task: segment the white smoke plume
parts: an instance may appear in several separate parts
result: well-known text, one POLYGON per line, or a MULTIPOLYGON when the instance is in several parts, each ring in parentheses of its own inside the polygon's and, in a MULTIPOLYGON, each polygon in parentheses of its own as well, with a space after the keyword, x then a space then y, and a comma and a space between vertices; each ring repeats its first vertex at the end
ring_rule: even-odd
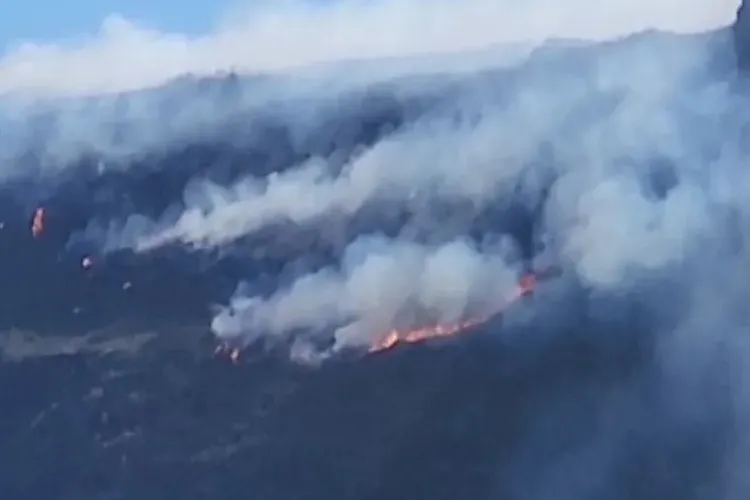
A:
MULTIPOLYGON (((528 57, 532 49, 551 39, 586 41, 609 39, 650 28, 700 33, 732 22, 735 0, 679 2, 672 0, 637 3, 578 1, 576 7, 538 0, 521 5, 511 1, 430 2, 417 0, 399 2, 392 0, 375 2, 333 2, 315 6, 301 2, 267 3, 227 15, 211 34, 194 38, 172 33, 162 33, 116 16, 104 21, 99 35, 48 44, 25 41, 9 49, 0 59, 0 178, 18 174, 20 159, 32 151, 44 171, 54 172, 86 155, 101 156, 101 169, 115 168, 147 152, 162 149, 216 129, 241 111, 284 117, 294 129, 295 137, 304 137, 315 125, 313 117, 339 104, 336 98, 341 93, 398 75, 434 72, 469 74, 485 68, 514 65, 528 57), (221 97, 221 87, 196 92, 193 79, 176 80, 163 89, 124 94, 120 92, 151 88, 185 75, 207 75, 219 71, 285 73, 273 81, 252 81, 242 85, 237 96, 229 103, 221 97)), ((424 91, 432 84, 422 80, 402 90, 413 95, 424 91)), ((539 128, 544 121, 532 118, 525 125, 539 128)), ((546 98, 547 106, 570 100, 546 98)), ((538 96, 532 92, 526 100, 529 107, 538 96)), ((659 67, 644 66, 642 71, 663 70, 659 67)))
POLYGON ((737 4, 733 0, 701 1, 662 0, 633 2, 582 0, 564 3, 542 0, 519 3, 513 0, 470 0, 458 3, 447 0, 382 0, 375 2, 348 0, 322 3, 295 1, 260 2, 250 7, 234 9, 217 22, 214 32, 193 38, 177 33, 163 33, 115 15, 105 20, 95 37, 79 37, 57 44, 21 41, 0 59, 0 93, 17 91, 53 94, 73 94, 126 91, 155 86, 187 73, 202 75, 223 71, 257 72, 287 70, 325 62, 402 57, 430 54, 459 53, 500 43, 518 42, 537 44, 549 38, 604 39, 650 29, 684 32, 703 31, 730 24, 737 4))
MULTIPOLYGON (((366 206, 411 203, 415 213, 428 210, 430 200, 469 202, 477 211, 507 197, 539 197, 535 182, 518 192, 543 160, 556 176, 546 207, 544 229, 560 258, 571 262, 584 280, 598 286, 616 286, 632 268, 655 269, 681 261, 710 229, 716 196, 740 198, 744 176, 720 193, 717 181, 730 174, 737 152, 726 146, 707 175, 698 134, 732 135, 732 124, 715 121, 736 103, 722 80, 699 85, 690 82, 704 77, 725 35, 676 36, 653 33, 603 45, 554 45, 514 65, 505 60, 505 72, 486 76, 473 73, 498 66, 498 59, 484 59, 458 79, 450 103, 413 121, 350 157, 337 172, 337 153, 314 157, 268 177, 249 176, 228 187, 194 178, 181 201, 157 221, 138 213, 123 222, 92 222, 84 237, 97 239, 105 250, 134 249, 146 252, 171 242, 218 247, 280 222, 321 223, 333 215, 350 219, 366 206), (679 185, 660 200, 641 188, 651 172, 641 164, 655 158, 672 166, 679 185), (539 160, 541 147, 551 149, 554 159, 539 160), (460 86, 474 77, 488 84, 460 86)), ((465 51, 510 43, 537 44, 551 37, 593 41, 656 27, 685 32, 710 30, 732 21, 733 2, 678 4, 669 1, 632 3, 579 1, 578 9, 540 1, 523 4, 474 0, 465 3, 419 2, 336 3, 312 7, 296 3, 265 5, 220 27, 216 34, 195 40, 143 31, 122 20, 108 21, 101 37, 73 47, 23 46, 0 60, 8 124, 26 124, 29 110, 58 110, 43 140, 42 163, 59 167, 82 152, 98 152, 105 172, 108 160, 120 165, 141 151, 168 147, 210 130, 240 108, 249 118, 275 116, 299 139, 315 132, 319 113, 336 111, 353 91, 392 74, 384 62, 366 67, 366 79, 352 76, 345 65, 304 73, 310 78, 249 80, 229 102, 211 91, 162 119, 163 110, 192 99, 190 80, 151 91, 78 100, 52 98, 63 94, 112 92, 153 86, 186 72, 209 73, 219 70, 276 71, 315 63, 465 51), (102 63, 104 59, 122 62, 122 75, 102 63), (570 12, 587 12, 585 19, 570 12)), ((318 277, 295 288, 288 303, 277 297, 269 302, 284 312, 271 317, 251 299, 246 313, 232 315, 233 331, 259 332, 320 326, 322 316, 335 323, 352 314, 368 322, 392 320, 393 308, 377 301, 337 308, 351 293, 345 278, 331 278, 333 285, 318 277), (301 293, 318 287, 329 292, 327 303, 304 306, 301 293), (303 308, 299 316, 293 310, 294 303, 303 308)), ((395 100, 436 90, 429 78, 392 85, 395 100)), ((10 165, 25 140, 23 125, 0 151, 10 165)), ((425 71, 417 64, 403 72, 425 71)), ((415 251, 396 254, 411 260, 415 251)), ((349 113, 359 113, 356 99, 349 113)))
MULTIPOLYGON (((694 235, 708 226, 706 212, 712 186, 699 184, 696 177, 704 164, 698 145, 684 139, 696 131, 687 129, 681 122, 689 113, 725 112, 730 103, 726 88, 720 84, 693 91, 684 88, 684 81, 709 61, 712 45, 685 42, 648 56, 638 43, 615 51, 591 72, 555 74, 554 79, 528 77, 507 106, 496 106, 491 95, 475 95, 468 106, 458 99, 457 112, 473 115, 473 122, 456 124, 453 120, 430 117, 413 123, 404 131, 386 137, 350 160, 338 174, 332 174, 326 158, 315 158, 282 173, 274 173, 265 178, 249 177, 227 188, 208 182, 192 182, 184 197, 184 212, 176 218, 172 215, 155 222, 136 216, 128 220, 124 228, 114 228, 106 239, 108 249, 131 247, 144 252, 174 241, 199 246, 219 246, 286 220, 303 225, 341 214, 351 217, 369 203, 419 203, 424 199, 467 200, 479 208, 512 195, 523 176, 533 175, 532 166, 543 143, 555 150, 556 181, 549 204, 548 229, 561 243, 560 251, 578 263, 585 277, 599 283, 612 282, 632 262, 658 267, 679 254, 694 235), (682 183, 663 200, 652 199, 641 188, 650 167, 621 165, 655 157, 674 165, 682 183), (592 120, 579 120, 574 117, 594 95, 616 98, 615 109, 598 111, 592 120), (679 110, 677 100, 691 98, 687 111, 679 110), (623 211, 631 213, 629 218, 621 219, 623 211)), ((724 174, 725 163, 721 157, 711 175, 717 179, 724 174)), ((711 133, 708 120, 702 133, 711 133)), ((529 196, 539 187, 531 186, 529 196)))
POLYGON ((229 307, 215 317, 211 328, 221 337, 230 339, 241 337, 252 342, 254 336, 270 335, 283 336, 292 331, 334 329, 335 349, 350 346, 369 347, 376 338, 395 326, 411 326, 426 318, 433 322, 456 322, 472 317, 496 313, 506 306, 516 287, 518 272, 512 269, 513 246, 507 242, 495 247, 490 253, 482 252, 467 241, 457 240, 434 248, 426 247, 405 241, 390 241, 382 237, 361 237, 347 248, 340 269, 327 268, 297 280, 288 289, 280 290, 268 298, 245 296, 241 287, 229 307))
MULTIPOLYGON (((725 146, 707 174, 703 142, 695 137, 732 134, 732 123, 715 121, 737 102, 721 79, 701 86, 690 82, 704 75, 724 37, 647 34, 603 46, 589 45, 572 49, 553 45, 548 56, 541 52, 486 79, 489 85, 460 85, 449 105, 383 137, 351 158, 337 171, 337 153, 310 158, 287 170, 264 177, 249 176, 228 187, 195 178, 186 188, 182 202, 156 221, 137 213, 121 223, 91 223, 84 237, 99 241, 104 249, 148 251, 172 243, 219 247, 278 223, 323 224, 330 216, 353 218, 362 208, 380 204, 409 204, 417 214, 429 210, 429 200, 470 202, 478 211, 508 197, 539 197, 535 165, 544 160, 555 175, 544 218, 545 234, 560 259, 570 262, 585 281, 599 287, 617 287, 632 269, 656 270, 688 256, 712 227, 714 204, 740 201, 744 176, 733 179, 730 187, 718 181, 736 173, 732 166, 738 152, 725 146), (672 166, 679 184, 661 200, 643 189, 652 168, 643 164, 655 158, 672 166), (539 160, 541 147, 552 150, 554 158, 539 160), (552 69, 535 70, 545 56, 552 69), (504 77, 516 82, 503 91, 504 77)), ((505 3, 474 1, 465 4, 407 3, 346 4, 310 9, 286 5, 263 12, 247 21, 276 27, 250 31, 261 40, 275 32, 280 39, 275 48, 294 43, 283 38, 308 33, 325 21, 343 31, 337 43, 325 47, 350 47, 342 42, 365 32, 361 23, 400 19, 395 26, 411 37, 383 46, 402 55, 444 51, 451 46, 415 21, 432 12, 437 26, 453 27, 456 51, 498 42, 552 37, 605 38, 652 26, 686 31, 711 29, 728 15, 726 7, 694 8, 704 13, 700 27, 687 18, 671 16, 673 6, 652 2, 630 12, 621 3, 586 9, 593 17, 585 26, 547 3, 521 8, 505 3), (455 20, 475 28, 463 42, 455 20), (546 23, 519 31, 519 22, 540 19, 546 23), (491 18, 507 24, 507 30, 491 28, 483 20, 491 18)), ((318 112, 335 110, 337 97, 367 86, 366 79, 330 87, 322 85, 334 74, 346 82, 350 75, 332 66, 325 75, 299 80, 272 80, 249 83, 229 104, 210 93, 165 124, 150 109, 164 100, 190 97, 179 85, 143 94, 136 93, 84 102, 79 118, 67 112, 58 123, 67 132, 46 145, 54 158, 75 156, 66 149, 81 147, 73 136, 90 141, 88 147, 112 158, 114 145, 100 119, 119 116, 136 131, 123 151, 135 151, 158 144, 166 148, 185 133, 209 129, 238 104, 251 116, 278 116, 299 138, 314 132, 318 112), (287 97, 270 105, 264 102, 269 96, 287 97)), ((231 311, 220 314, 213 325, 221 335, 262 335, 352 321, 366 322, 369 335, 377 335, 395 319, 396 309, 379 300, 352 304, 351 269, 340 275, 326 272, 302 279, 288 294, 261 301, 238 294, 231 311)), ((390 280, 409 275, 415 283, 422 274, 416 255, 430 250, 396 247, 393 254, 406 260, 413 275, 399 269, 390 280)), ((106 53, 116 30, 103 42, 55 55, 88 65, 90 54, 106 53)), ((430 84, 420 81, 393 85, 397 98, 431 90, 430 84)), ((326 52, 314 44, 299 44, 325 55, 292 62, 346 59, 347 55, 326 52)), ((120 24, 124 41, 161 43, 158 35, 140 38, 120 24)), ((196 59, 173 71, 212 71, 218 68, 201 66, 200 49, 196 59)), ((211 57, 213 38, 195 42, 205 49, 205 58, 230 68, 230 63, 211 57)), ((420 294, 398 285, 404 295, 392 295, 398 304, 415 300, 420 294)), ((141 76, 128 88, 156 84, 161 77, 141 76)), ((388 279, 358 287, 384 291, 388 279)), ((373 64, 368 71, 371 78, 388 73, 373 64)), ((456 293, 457 304, 465 304, 465 292, 456 293)), ((246 68, 270 69, 259 63, 248 63, 246 68)), ((379 44, 378 39, 364 38, 361 44, 379 44)), ((65 100, 66 106, 76 110, 77 100, 65 100)), ((469 72, 463 79, 481 78, 469 72)), ((85 92, 113 90, 96 87, 85 92)), ((361 333, 350 336, 363 343, 361 333)), ((487 273, 494 274, 492 258, 487 273)), ((497 62, 483 62, 487 69, 497 62)), ((5 60, 21 57, 22 51, 5 60)))
MULTIPOLYGON (((479 207, 509 194, 545 142, 561 156, 556 165, 558 175, 575 179, 562 182, 560 189, 574 189, 566 203, 598 187, 601 182, 614 182, 615 165, 625 157, 659 157, 678 162, 687 174, 698 167, 686 152, 680 122, 681 116, 673 112, 673 95, 685 92, 679 87, 688 74, 707 61, 710 53, 706 46, 693 50, 670 50, 651 59, 641 57, 641 50, 623 51, 597 67, 594 74, 574 74, 556 75, 554 94, 549 80, 530 78, 505 109, 493 105, 491 96, 473 96, 488 103, 474 115, 474 122, 456 125, 453 121, 430 118, 412 124, 407 130, 384 138, 346 164, 342 172, 334 177, 324 159, 316 158, 283 173, 274 173, 263 179, 249 177, 226 189, 210 183, 192 185, 185 197, 186 210, 174 221, 163 220, 152 233, 129 242, 138 250, 147 250, 176 241, 197 245, 219 246, 284 220, 304 224, 334 213, 355 214, 370 201, 402 201, 417 197, 439 197, 445 199, 468 199, 479 207), (612 113, 603 112, 591 123, 577 124, 576 134, 561 134, 561 129, 582 106, 594 95, 619 94, 617 109, 612 113), (627 66, 630 71, 622 76, 620 68, 627 66)), ((727 107, 726 96, 720 87, 693 96, 696 106, 727 107)), ((458 113, 473 113, 459 105, 458 113)), ((616 174, 627 183, 634 178, 616 174)))
MULTIPOLYGON (((685 426, 698 422, 712 408, 697 401, 712 392, 701 385, 705 375, 717 376, 717 351, 729 350, 726 363, 738 428, 728 467, 737 498, 747 491, 742 478, 748 450, 747 359, 747 229, 750 218, 750 188, 745 141, 748 106, 730 72, 716 69, 728 47, 727 32, 680 36, 651 32, 602 44, 588 43, 657 28, 695 34, 730 24, 737 2, 657 0, 632 2, 581 0, 575 2, 470 0, 462 2, 343 2, 326 6, 266 5, 218 26, 215 33, 196 39, 146 30, 119 18, 108 20, 98 38, 62 46, 24 45, 0 59, 3 125, 0 140, 0 177, 24 171, 19 156, 41 143, 40 166, 58 171, 88 152, 101 156, 101 174, 154 150, 164 151, 211 132, 228 118, 240 116, 242 129, 270 116, 290 131, 293 166, 270 175, 251 174, 263 165, 246 165, 250 174, 229 186, 199 178, 191 179, 181 199, 155 220, 141 213, 113 221, 93 221, 79 238, 94 240, 105 251, 126 250, 148 252, 170 244, 221 247, 280 224, 287 230, 325 226, 333 217, 349 221, 365 210, 404 204, 413 212, 412 225, 437 202, 466 203, 477 212, 508 200, 537 203, 545 186, 550 188, 538 224, 549 255, 597 293, 628 293, 643 275, 652 280, 670 273, 689 298, 678 325, 658 338, 659 378, 685 426), (322 126, 324 113, 369 117, 350 95, 398 75, 452 72, 445 80, 429 77, 388 84, 396 102, 424 94, 447 93, 439 108, 412 119, 353 153, 309 154, 301 145, 322 126), (231 101, 217 91, 195 92, 190 78, 148 92, 71 98, 153 87, 186 73, 207 74, 220 70, 282 73, 287 75, 245 79, 231 101), (553 43, 531 52, 549 37, 587 43, 553 43), (491 47, 467 61, 463 51, 491 47), (351 62, 367 58, 379 61, 362 66, 351 62), (324 62, 341 64, 301 68, 324 62)), ((418 244, 404 234, 393 238, 361 236, 347 247, 339 263, 297 278, 267 295, 253 292, 254 275, 237 276, 238 291, 215 315, 211 327, 218 337, 249 343, 261 337, 294 341, 298 356, 316 356, 318 335, 334 338, 334 348, 366 347, 391 328, 495 312, 514 289, 521 267, 518 249, 502 235, 497 246, 475 245, 463 239, 418 244)), ((571 470, 590 472, 592 463, 608 469, 626 436, 611 408, 602 429, 617 427, 616 437, 603 436, 568 462, 555 464, 535 494, 545 498, 568 480, 571 470)), ((655 299, 653 310, 670 307, 672 296, 655 299)), ((282 148, 275 141, 258 139, 258 148, 282 148)), ((629 409, 634 395, 611 398, 629 409)), ((594 482, 578 485, 584 495, 597 489, 594 482)))
MULTIPOLYGON (((49 43, 21 41, 0 57, 0 178, 18 173, 20 160, 32 150, 44 170, 53 172, 89 153, 103 157, 102 168, 113 168, 143 154, 212 131, 241 111, 293 117, 297 137, 309 133, 310 117, 337 104, 337 95, 352 88, 399 75, 434 72, 470 74, 484 68, 513 65, 526 59, 532 49, 551 39, 569 39, 577 42, 608 39, 648 29, 702 32, 732 23, 735 0, 717 2, 664 0, 633 2, 578 0, 575 5, 539 0, 522 4, 512 1, 471 0, 463 2, 391 1, 370 2, 346 1, 314 5, 297 2, 269 2, 227 15, 209 35, 192 38, 177 33, 163 33, 117 16, 105 20, 98 35, 49 43), (249 82, 229 104, 221 98, 221 88, 197 91, 194 80, 175 78, 211 74, 236 70, 240 74, 283 73, 292 77, 249 82), (124 92, 156 87, 173 80, 166 89, 120 94, 124 92), (323 104, 299 103, 300 97, 312 97, 323 104), (70 96, 89 96, 81 100, 70 96)), ((412 93, 422 92, 429 83, 422 80, 412 93)))

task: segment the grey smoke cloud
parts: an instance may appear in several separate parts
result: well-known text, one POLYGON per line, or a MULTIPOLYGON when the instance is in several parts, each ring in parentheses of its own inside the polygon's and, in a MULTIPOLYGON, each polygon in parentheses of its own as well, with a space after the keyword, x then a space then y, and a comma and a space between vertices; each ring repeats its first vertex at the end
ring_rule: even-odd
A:
MULTIPOLYGON (((689 257, 716 226, 717 205, 741 203, 747 175, 734 168, 740 151, 725 143, 712 158, 704 152, 711 137, 738 137, 737 121, 719 119, 738 104, 726 81, 707 78, 710 61, 726 42, 724 33, 690 36, 646 34, 601 46, 551 47, 498 74, 460 77, 451 102, 413 121, 352 156, 340 167, 337 152, 312 158, 270 176, 248 176, 227 187, 198 177, 187 186, 182 201, 156 220, 137 214, 124 221, 93 222, 81 237, 99 242, 104 251, 128 249, 146 253, 172 243, 208 248, 219 247, 280 224, 316 227, 332 217, 351 219, 366 208, 408 204, 419 219, 436 200, 471 204, 478 212, 497 201, 520 197, 537 202, 544 182, 538 179, 541 161, 554 177, 542 222, 549 255, 572 266, 584 283, 603 289, 622 287, 634 271, 657 271, 689 257), (649 191, 656 161, 669 166, 677 186, 660 196, 649 191), (551 151, 551 158, 539 158, 541 149, 551 151)), ((494 276, 507 293, 513 268, 478 250, 440 251, 452 294, 439 284, 434 268, 427 265, 436 250, 399 240, 388 243, 365 239, 354 246, 374 253, 356 269, 329 269, 301 278, 292 287, 268 298, 247 296, 240 287, 231 304, 214 319, 213 328, 219 337, 279 335, 333 328, 338 343, 367 344, 398 321, 401 308, 425 307, 430 320, 449 320, 484 306, 485 276, 494 276), (386 257, 377 249, 393 245, 386 257)), ((286 84, 284 78, 243 84, 238 99, 243 112, 277 117, 299 138, 315 131, 320 111, 337 109, 330 92, 346 104, 348 94, 368 85, 356 79, 325 90, 326 77, 316 76, 286 84), (273 106, 262 101, 275 95, 273 106)), ((152 141, 169 143, 189 131, 208 127, 229 114, 229 104, 198 106, 205 112, 187 111, 171 123, 151 125, 152 141)), ((392 83, 393 94, 402 99, 436 89, 432 78, 392 83)), ((134 98, 157 104, 170 93, 170 87, 134 98)), ((145 105, 127 108, 135 119, 145 121, 145 105)))
POLYGON ((519 3, 512 0, 471 0, 462 2, 411 0, 385 0, 374 2, 348 0, 315 5, 301 1, 248 3, 225 13, 211 33, 195 37, 160 31, 114 14, 103 22, 98 33, 53 43, 21 41, 0 58, 0 93, 11 92, 74 95, 132 90, 155 86, 187 73, 202 75, 233 69, 243 72, 281 71, 327 62, 452 53, 456 54, 501 43, 528 42, 536 44, 548 38, 604 39, 653 28, 681 32, 692 32, 712 29, 731 23, 736 7, 735 0, 700 1, 668 0, 630 2, 582 0, 564 4, 547 0, 519 3))
POLYGON ((267 298, 245 296, 241 287, 229 306, 214 318, 212 328, 220 337, 231 338, 247 336, 276 335, 283 336, 296 330, 334 329, 334 350, 351 346, 369 347, 372 342, 395 326, 407 327, 413 325, 420 311, 432 321, 453 322, 474 316, 497 312, 506 306, 515 291, 518 272, 509 260, 512 256, 512 246, 508 242, 495 248, 493 252, 483 252, 467 241, 457 240, 435 247, 427 247, 406 241, 392 241, 382 237, 361 237, 347 248, 340 269, 329 268, 301 277, 286 289, 280 290, 267 298))
MULTIPOLYGON (((510 4, 475 0, 455 3, 384 2, 368 8, 356 3, 315 12, 288 5, 217 30, 217 34, 193 40, 144 31, 122 20, 109 21, 104 36, 76 46, 22 48, 0 59, 3 134, 0 138, 1 174, 19 173, 16 158, 38 140, 44 147, 41 164, 51 171, 91 150, 102 156, 101 170, 122 168, 140 154, 189 140, 236 116, 270 116, 282 122, 301 143, 317 130, 322 112, 353 113, 346 96, 377 82, 439 70, 449 73, 453 99, 344 160, 336 154, 316 156, 274 175, 246 177, 229 186, 194 178, 178 203, 155 220, 139 213, 121 221, 92 222, 81 237, 97 242, 104 252, 127 249, 148 252, 170 244, 219 248, 284 222, 296 227, 323 226, 332 216, 350 220, 364 210, 402 204, 425 216, 435 200, 469 204, 477 210, 510 199, 537 202, 548 174, 553 180, 540 222, 547 260, 566 266, 595 294, 625 295, 666 276, 678 282, 688 301, 654 294, 652 310, 679 308, 680 320, 658 331, 655 392, 675 414, 674 428, 691 429, 704 423, 716 406, 699 402, 728 384, 738 428, 727 458, 727 498, 746 498, 747 430, 747 265, 745 253, 750 190, 744 132, 749 103, 732 91, 728 76, 711 73, 713 57, 726 47, 726 33, 679 36, 651 32, 597 46, 548 45, 531 54, 538 41, 550 37, 601 39, 657 27, 698 32, 729 24, 736 2, 595 2, 510 4), (110 92, 155 86, 185 72, 208 73, 218 69, 283 72, 317 62, 337 62, 363 54, 372 59, 428 53, 435 57, 352 65, 348 62, 242 82, 234 100, 225 101, 220 91, 194 98, 189 79, 143 93, 105 95, 110 92), (523 43, 482 52, 468 64, 443 53, 511 42, 523 43), (52 116, 45 136, 28 124, 52 116), (81 100, 68 97, 82 94, 106 94, 81 100), (107 68, 108 60, 122 61, 122 68, 107 68), (477 75, 500 66, 504 73, 477 75)), ((333 335, 334 348, 367 347, 391 327, 492 313, 504 305, 522 268, 514 241, 500 234, 496 245, 482 246, 460 238, 426 244, 401 237, 359 236, 335 265, 300 276, 266 296, 252 292, 253 276, 239 276, 236 294, 216 313, 211 326, 217 337, 248 343, 260 338, 294 340, 293 356, 314 361, 331 353, 314 341, 333 335)), ((593 438, 571 454, 540 467, 532 456, 518 466, 533 476, 525 498, 543 498, 563 490, 594 495, 632 438, 622 421, 641 423, 652 419, 641 402, 644 388, 634 383, 592 411, 593 438)), ((432 77, 391 84, 397 100, 443 89, 432 77)), ((536 438, 565 414, 564 393, 557 412, 541 414, 528 425, 536 438)), ((542 303, 533 312, 555 319, 542 303)), ((593 310, 589 314, 605 316, 611 311, 593 310)))

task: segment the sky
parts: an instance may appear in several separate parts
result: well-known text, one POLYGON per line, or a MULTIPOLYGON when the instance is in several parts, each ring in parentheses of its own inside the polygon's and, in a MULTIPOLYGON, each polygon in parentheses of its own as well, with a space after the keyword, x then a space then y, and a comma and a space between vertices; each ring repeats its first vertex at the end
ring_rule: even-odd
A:
POLYGON ((538 45, 552 38, 597 40, 614 38, 643 30, 656 29, 680 32, 696 32, 715 29, 732 23, 739 0, 321 0, 73 0, 66 2, 47 0, 0 1, 0 96, 11 92, 69 94, 88 94, 126 91, 155 86, 187 73, 201 75, 231 70, 246 73, 287 71, 329 62, 454 54, 465 54, 491 48, 538 45))
POLYGON ((193 35, 204 33, 210 30, 221 13, 231 5, 230 0, 77 0, 64 2, 53 0, 0 0, 0 51, 5 52, 14 46, 26 41, 47 42, 85 35, 93 35, 98 31, 104 19, 113 14, 118 14, 130 20, 162 31, 183 33, 193 35))

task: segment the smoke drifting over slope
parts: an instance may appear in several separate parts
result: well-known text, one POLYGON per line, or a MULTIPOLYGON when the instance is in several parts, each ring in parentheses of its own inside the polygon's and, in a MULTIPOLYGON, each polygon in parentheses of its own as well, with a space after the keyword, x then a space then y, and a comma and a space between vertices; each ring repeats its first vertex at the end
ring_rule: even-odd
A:
MULTIPOLYGON (((36 198, 73 206, 78 220, 69 230, 66 247, 117 256, 131 252, 146 254, 186 245, 211 258, 255 259, 266 256, 281 262, 306 257, 289 282, 259 291, 255 272, 240 277, 231 307, 220 312, 213 323, 219 335, 258 337, 267 333, 323 329, 322 335, 367 323, 373 331, 398 320, 401 308, 429 308, 432 321, 486 308, 487 294, 508 293, 508 275, 528 269, 540 257, 569 269, 588 286, 610 289, 629 287, 642 276, 724 251, 720 244, 729 216, 744 219, 746 174, 741 170, 744 99, 733 90, 728 30, 693 35, 639 34, 605 44, 551 42, 518 64, 495 68, 490 57, 470 72, 402 70, 399 77, 370 65, 369 79, 350 78, 345 67, 299 74, 176 80, 162 88, 124 94, 39 100, 10 93, 4 100, 5 133, 0 141, 6 179, 17 183, 33 172, 44 179, 23 188, 36 198), (463 284, 450 274, 436 307, 430 257, 456 259, 452 266, 476 276, 463 284), (352 295, 351 281, 370 298, 352 295)), ((358 9, 371 9, 383 16, 428 12, 424 3, 400 7, 385 3, 366 7, 334 6, 298 11, 293 6, 264 11, 252 23, 316 23, 321 15, 335 26, 351 26, 342 19, 366 19, 358 9)), ((485 15, 497 5, 481 2, 457 8, 464 16, 485 15)), ((544 34, 565 34, 565 22, 549 26, 544 34)), ((448 11, 435 10, 438 20, 452 19, 448 11)), ((619 28, 609 25, 607 34, 619 34, 619 28)), ((526 11, 510 9, 511 18, 526 11)))
MULTIPOLYGON (((536 45, 551 37, 562 38, 604 39, 655 28, 680 32, 693 32, 717 28, 731 23, 737 6, 735 0, 718 0, 714 2, 671 0, 630 2, 582 0, 564 5, 548 0, 536 0, 522 4, 509 0, 469 0, 459 4, 445 0, 430 2, 422 0, 364 2, 348 0, 313 4, 297 1, 252 2, 252 6, 230 11, 211 34, 193 39, 176 33, 163 33, 116 16, 106 20, 96 35, 74 39, 62 44, 22 43, 0 61, 0 91, 35 91, 70 94, 132 90, 156 85, 186 73, 204 75, 233 68, 240 71, 271 71, 302 67, 317 63, 401 57, 432 54, 462 54, 455 61, 459 67, 467 66, 466 50, 484 49, 493 44, 515 42, 536 45)), ((508 52, 501 47, 479 66, 508 52)), ((445 60, 433 61, 440 68, 445 60)), ((413 70, 413 61, 404 66, 413 70)))
MULTIPOLYGON (((232 147, 251 152, 243 172, 217 162, 215 171, 189 175, 184 165, 173 169, 171 186, 184 185, 181 201, 162 208, 161 213, 142 213, 95 220, 72 238, 111 252, 134 250, 145 254, 166 246, 188 244, 204 252, 219 247, 237 253, 304 252, 310 236, 348 270, 316 270, 288 286, 300 313, 278 305, 286 301, 245 296, 254 278, 239 288, 231 307, 213 321, 219 335, 263 335, 266 330, 331 329, 376 321, 373 330, 385 328, 400 308, 420 305, 422 256, 456 246, 456 238, 503 239, 518 250, 487 254, 455 253, 455 269, 475 269, 476 277, 497 276, 496 266, 517 275, 538 255, 571 268, 588 285, 600 288, 630 287, 637 274, 655 272, 717 250, 710 242, 731 210, 741 210, 743 174, 736 166, 741 147, 711 141, 740 135, 736 98, 729 88, 729 71, 718 55, 728 42, 723 32, 691 37, 641 34, 614 44, 566 49, 553 47, 517 67, 487 70, 462 79, 436 74, 425 88, 424 79, 404 78, 364 90, 358 84, 341 90, 334 101, 320 90, 299 101, 293 88, 259 110, 244 108, 242 80, 222 81, 241 105, 226 124, 232 147), (361 257, 390 244, 404 268, 381 268, 383 260, 361 257), (344 284, 353 273, 376 281, 357 281, 356 288, 374 293, 373 298, 351 306, 352 290, 344 284), (346 261, 351 253, 359 255, 361 269, 356 271, 346 261), (361 238, 347 250, 354 236, 382 233, 388 238, 361 238), (407 277, 403 269, 416 273, 397 286, 388 281, 407 277), (264 312, 260 304, 272 304, 284 312, 264 312), (424 246, 401 253, 403 243, 424 246), (385 291, 399 306, 382 303, 385 291), (339 133, 340 118, 353 124, 339 133), (243 140, 230 136, 229 123, 243 140), (260 319, 269 315, 288 319, 260 319)), ((467 298, 466 287, 456 283, 455 302, 441 305, 459 316, 480 305, 467 298)), ((509 281, 499 278, 497 286, 508 292, 509 281)), ((274 83, 248 82, 256 90, 274 83)))
MULTIPOLYGON (((283 346, 297 359, 320 360, 347 348, 366 349, 389 330, 504 313, 478 329, 485 337, 505 342, 510 352, 497 364, 477 353, 477 363, 510 394, 507 376, 523 387, 532 362, 549 363, 553 390, 534 392, 512 456, 502 458, 501 490, 511 498, 547 498, 552 490, 567 498, 670 498, 743 498, 748 439, 746 394, 748 263, 746 248, 750 193, 745 140, 749 103, 736 70, 731 36, 724 4, 652 2, 625 7, 623 2, 581 3, 565 12, 591 12, 590 32, 545 3, 520 7, 477 1, 458 3, 383 2, 318 8, 272 7, 242 26, 196 41, 160 37, 114 20, 105 39, 79 49, 20 49, 0 60, 0 162, 5 244, 4 325, 21 327, 64 325, 80 302, 113 320, 128 314, 148 323, 152 316, 189 314, 220 339, 247 345, 260 341, 283 346), (530 31, 531 44, 501 45, 478 54, 372 62, 340 61, 363 53, 374 58, 467 49, 512 40, 504 26, 525 26, 522 20, 539 21, 530 31), (605 380, 584 384, 561 370, 584 352, 625 380, 621 385, 605 380), (552 266, 564 271, 526 303, 508 306, 520 275, 552 266), (556 431, 567 425, 584 435, 567 458, 544 458, 556 431), (284 73, 232 74, 209 78, 187 76, 147 89, 188 71, 287 69, 321 61, 337 63, 284 73), (32 242, 27 225, 33 209, 42 204, 50 215, 44 237, 32 242), (107 79, 96 68, 125 46, 132 55, 121 57, 125 74, 107 79), (686 455, 701 457, 661 472, 630 470, 646 456, 648 465, 686 455), (653 477, 654 489, 618 487, 619 477, 653 477), (653 25, 701 33, 639 32, 653 25), (42 274, 49 287, 29 287, 31 272, 42 274), (388 38, 368 37, 393 21, 398 20, 388 38), (431 13, 435 32, 415 29, 431 13), (676 475, 692 470, 702 489, 676 475), (538 44, 546 36, 585 38, 538 44), (80 269, 82 256, 92 256, 93 270, 80 269), (322 38, 319 24, 330 23, 330 37, 322 38), (261 54, 251 49, 256 44, 275 49, 261 54), (583 469, 597 478, 576 480, 583 469), (630 367, 635 349, 642 365, 630 367), (622 39, 592 41, 635 32, 622 39), (283 50, 302 45, 304 54, 283 50)), ((334 376, 333 361, 311 376, 325 388, 334 376)), ((482 379, 465 360, 466 379, 482 379)), ((364 370, 379 366, 372 358, 360 360, 364 370)), ((437 399, 436 407, 456 406, 437 399)))

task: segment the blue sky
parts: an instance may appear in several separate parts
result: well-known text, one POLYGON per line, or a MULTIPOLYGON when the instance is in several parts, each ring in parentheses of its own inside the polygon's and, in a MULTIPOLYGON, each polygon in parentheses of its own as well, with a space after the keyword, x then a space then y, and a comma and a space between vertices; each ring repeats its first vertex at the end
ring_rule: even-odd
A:
POLYGON ((169 31, 176 31, 193 34, 202 33, 209 30, 223 10, 235 3, 227 0, 19 0, 0 0, 0 50, 4 51, 10 46, 25 40, 42 41, 52 41, 85 33, 93 33, 97 31, 103 19, 112 13, 119 13, 128 19, 143 22, 150 26, 169 31))

